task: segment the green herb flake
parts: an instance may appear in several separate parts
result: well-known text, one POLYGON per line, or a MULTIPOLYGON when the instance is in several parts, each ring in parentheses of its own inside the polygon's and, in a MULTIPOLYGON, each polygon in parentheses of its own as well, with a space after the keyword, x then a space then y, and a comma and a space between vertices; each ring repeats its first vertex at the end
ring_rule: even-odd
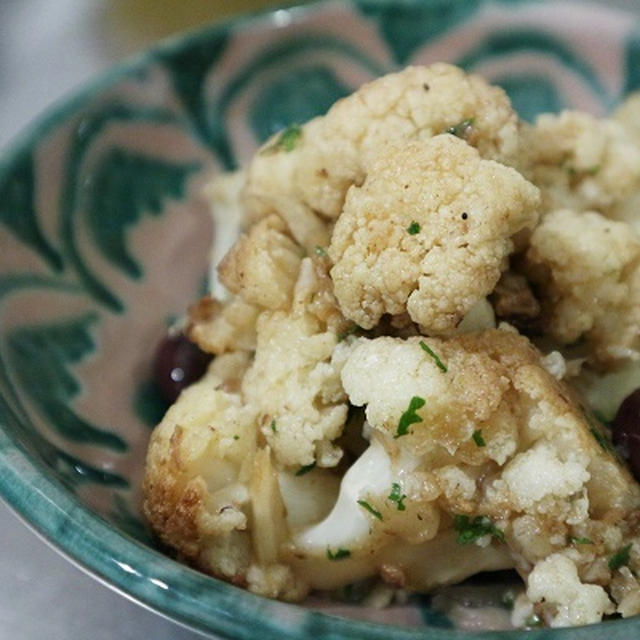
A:
POLYGON ((233 438, 234 440, 238 440, 240 436, 238 435, 233 435, 233 438))
POLYGON ((542 626, 542 619, 537 614, 533 613, 525 619, 524 623, 526 627, 538 627, 542 626))
POLYGON ((484 447, 486 446, 486 442, 482 434, 482 430, 480 429, 475 431, 474 431, 472 435, 472 438, 475 444, 479 447, 484 447))
POLYGON ((445 374, 448 370, 446 366, 441 360, 437 354, 422 340, 418 343, 422 349, 431 356, 440 370, 445 374))
POLYGON ((398 438, 408 434, 409 425, 410 426, 417 423, 422 422, 422 418, 415 412, 426 404, 426 400, 418 396, 413 396, 410 401, 408 409, 403 413, 399 421, 396 433, 393 438, 398 438))
POLYGON ((379 520, 383 520, 382 514, 368 503, 367 501, 361 499, 356 502, 372 515, 379 520))
POLYGON ((348 328, 341 332, 337 334, 337 338, 338 342, 341 342, 351 335, 358 331, 360 327, 355 324, 351 324, 348 328))
POLYGON ((508 589, 508 590, 504 592, 501 598, 501 603, 505 608, 509 609, 513 609, 514 603, 515 603, 516 595, 512 589, 508 589))
POLYGON ((460 138, 466 138, 470 130, 474 123, 475 119, 474 118, 470 118, 461 121, 457 124, 447 128, 445 132, 453 135, 460 138))
POLYGON ((629 544, 617 551, 609 560, 608 564, 609 568, 613 571, 618 569, 628 564, 630 560, 630 556, 631 544, 629 544))
POLYGON ((301 476, 306 474, 316 467, 316 463, 315 461, 311 463, 303 466, 298 469, 295 474, 297 476, 301 476))
POLYGON ((271 429, 273 433, 277 433, 277 427, 275 419, 272 419, 271 423, 270 424, 270 429, 271 429))
POLYGON ((333 553, 330 548, 327 548, 327 558, 330 560, 341 560, 350 557, 351 553, 349 550, 343 548, 339 548, 333 553))
POLYGON ((612 443, 593 422, 592 418, 585 408, 581 406, 582 415, 589 426, 589 430, 595 439, 604 451, 617 457, 617 453, 612 443))
POLYGON ((327 253, 326 249, 318 245, 319 246, 315 246, 314 251, 315 255, 319 257, 325 258, 328 257, 328 253, 327 253))
POLYGON ((407 228, 407 232, 411 235, 415 235, 419 233, 421 229, 421 227, 419 223, 415 221, 411 221, 413 222, 407 228))
POLYGON ((593 413, 594 417, 602 424, 610 429, 612 420, 608 419, 600 412, 596 410, 593 413))
POLYGON ((470 544, 487 535, 497 538, 500 542, 504 542, 504 532, 495 526, 491 521, 488 516, 477 516, 472 519, 465 515, 454 515, 454 529, 457 533, 456 540, 458 544, 465 545, 470 544))
POLYGON ((595 176, 599 173, 601 169, 601 165, 595 165, 585 169, 578 169, 572 166, 567 166, 567 170, 568 174, 572 177, 588 175, 589 176, 595 176))
POLYGON ((601 447, 605 451, 609 453, 615 453, 615 450, 612 444, 600 430, 595 427, 596 426, 590 425, 590 432, 601 447))
POLYGON ((291 152, 296 146, 302 135, 302 127, 298 124, 295 123, 290 125, 281 132, 273 143, 261 151, 262 155, 274 153, 280 151, 291 152))
POLYGON ((588 538, 584 537, 569 536, 568 539, 570 544, 574 544, 578 545, 585 544, 593 544, 593 541, 588 538))
POLYGON ((390 495, 388 496, 388 500, 395 503, 398 511, 405 511, 407 506, 403 503, 407 496, 404 494, 402 494, 402 489, 400 483, 392 483, 392 487, 390 495))

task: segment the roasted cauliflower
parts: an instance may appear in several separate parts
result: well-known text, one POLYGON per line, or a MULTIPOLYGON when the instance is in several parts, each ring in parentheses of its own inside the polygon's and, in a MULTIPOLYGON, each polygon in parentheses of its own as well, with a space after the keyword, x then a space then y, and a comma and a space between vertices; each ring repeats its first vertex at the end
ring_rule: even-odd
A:
POLYGON ((575 112, 540 117, 534 126, 520 123, 503 91, 448 64, 410 68, 373 81, 307 124, 294 126, 268 140, 244 170, 215 180, 209 196, 225 211, 237 204, 231 219, 241 235, 219 264, 217 285, 189 311, 184 333, 214 358, 205 376, 182 393, 152 434, 146 465, 144 512, 161 541, 194 567, 264 596, 299 601, 316 590, 332 594, 357 581, 376 578, 394 593, 434 590, 482 571, 514 569, 524 582, 511 619, 519 627, 532 617, 552 627, 589 624, 609 615, 632 616, 640 612, 640 488, 592 402, 601 380, 640 380, 640 240, 634 202, 640 202, 640 142, 622 128, 638 112, 633 100, 608 121, 575 112))
POLYGON ((493 290, 513 248, 512 237, 524 229, 533 227, 538 219, 539 191, 516 171, 494 161, 483 160, 475 149, 454 135, 444 133, 425 141, 409 142, 399 148, 382 149, 371 167, 363 184, 349 189, 342 213, 336 223, 329 248, 329 255, 334 264, 331 272, 335 293, 343 313, 361 327, 369 329, 377 325, 383 314, 399 315, 406 312, 428 334, 450 334, 470 309, 493 290))

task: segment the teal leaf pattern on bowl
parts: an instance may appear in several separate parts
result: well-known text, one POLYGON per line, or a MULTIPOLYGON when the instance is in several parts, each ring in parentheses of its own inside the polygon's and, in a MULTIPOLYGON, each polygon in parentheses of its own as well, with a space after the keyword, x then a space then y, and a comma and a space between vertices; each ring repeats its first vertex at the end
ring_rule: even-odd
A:
POLYGON ((200 140, 211 148, 217 155, 226 157, 229 153, 223 140, 218 140, 208 125, 207 104, 205 93, 206 78, 227 47, 231 35, 224 30, 217 32, 210 32, 194 37, 190 40, 158 52, 158 61, 162 63, 169 74, 172 85, 185 110, 187 120, 200 140))
MULTIPOLYGON (((141 465, 151 426, 159 421, 165 407, 149 378, 153 353, 166 328, 163 319, 178 317, 201 292, 207 257, 205 224, 209 219, 199 193, 214 172, 237 167, 274 131, 324 112, 333 101, 366 81, 404 64, 426 64, 442 58, 482 73, 503 85, 522 116, 531 120, 541 111, 570 107, 606 110, 627 92, 640 88, 640 31, 637 20, 593 6, 553 0, 402 0, 337 0, 221 24, 159 46, 68 101, 34 127, 0 165, 0 419, 0 491, 5 499, 68 554, 133 597, 201 631, 229 637, 284 639, 314 637, 419 640, 427 635, 435 640, 463 638, 425 597, 386 613, 395 627, 346 619, 364 615, 360 608, 342 609, 337 617, 262 599, 194 572, 157 553, 140 514, 141 465), (596 60, 584 44, 605 41, 596 60), (555 16, 580 16, 580 28, 555 16)), ((633 619, 607 623, 608 636, 620 640, 639 637, 640 623, 633 619)), ((555 640, 600 640, 601 627, 552 631, 555 640)), ((501 632, 502 640, 516 640, 521 632, 501 632)))
POLYGON ((535 53, 542 57, 548 57, 558 61, 573 73, 579 76, 590 87, 593 92, 605 105, 609 106, 611 102, 601 80, 589 62, 577 54, 570 45, 564 42, 552 34, 532 28, 523 28, 495 31, 482 40, 470 51, 456 60, 457 64, 466 69, 473 70, 482 63, 493 58, 500 58, 517 55, 521 53, 535 53))
MULTIPOLYGON (((249 89, 259 89, 267 77, 270 88, 273 82, 280 83, 287 74, 299 72, 300 60, 308 67, 311 59, 317 55, 330 55, 341 62, 335 66, 337 71, 342 65, 354 65, 364 70, 371 79, 388 72, 392 67, 379 64, 374 57, 366 54, 358 45, 326 34, 311 32, 302 37, 296 36, 286 37, 274 44, 259 49, 246 65, 231 76, 210 109, 210 128, 217 142, 217 148, 224 167, 230 170, 238 167, 238 156, 233 150, 227 124, 233 106, 241 95, 249 89)), ((319 114, 317 92, 299 92, 293 104, 294 108, 287 109, 286 114, 270 105, 262 112, 259 107, 259 101, 255 101, 253 109, 249 108, 249 119, 259 144, 268 134, 295 122, 303 122, 305 113, 319 114)), ((329 83, 326 68, 321 82, 333 93, 340 92, 346 87, 333 78, 329 83)), ((272 101, 275 89, 262 89, 262 96, 267 95, 272 101)), ((329 102, 330 96, 324 96, 321 101, 323 106, 329 102)), ((357 86, 349 86, 349 92, 355 90, 357 86)), ((333 70, 332 75, 337 76, 333 70)))
POLYGON ((175 116, 169 111, 153 109, 141 109, 126 105, 116 103, 81 119, 74 131, 70 145, 60 206, 60 235, 64 250, 64 255, 69 264, 75 271, 80 282, 91 296, 113 311, 124 312, 121 300, 115 295, 89 267, 82 255, 77 238, 76 219, 78 212, 78 201, 82 193, 83 165, 86 155, 98 136, 106 129, 118 123, 133 123, 138 122, 164 124, 175 122, 175 116))
POLYGON ((407 3, 402 8, 386 3, 381 3, 376 0, 359 0, 358 5, 363 14, 375 20, 381 33, 393 54, 394 60, 399 66, 407 64, 416 50, 425 45, 434 38, 440 37, 450 29, 457 27, 465 20, 474 14, 482 4, 482 0, 468 0, 464 2, 432 1, 421 3, 407 3))
POLYGON ((151 380, 144 380, 137 388, 133 400, 133 409, 141 422, 151 428, 155 427, 160 421, 168 408, 168 406, 156 384, 151 380))
POLYGON ((513 74, 495 78, 495 82, 503 88, 509 97, 514 108, 523 119, 532 122, 539 113, 559 112, 564 107, 564 103, 556 87, 547 77, 533 73, 513 74))
POLYGON ((95 344, 89 330, 98 318, 94 313, 68 320, 50 324, 23 325, 11 331, 6 337, 9 363, 15 373, 19 386, 29 395, 32 401, 48 422, 63 437, 76 442, 86 442, 120 451, 126 450, 127 446, 123 439, 107 430, 97 428, 76 414, 72 407, 73 398, 81 391, 81 386, 70 370, 72 365, 77 363, 95 350, 95 344))
POLYGON ((135 225, 146 214, 159 215, 163 209, 163 200, 171 198, 179 200, 185 197, 187 179, 199 168, 197 164, 184 165, 130 152, 119 148, 109 149, 100 160, 84 193, 88 222, 95 244, 110 261, 132 278, 142 277, 142 270, 138 263, 130 254, 126 245, 126 229, 135 225))
POLYGON ((256 97, 250 105, 248 116, 257 139, 262 142, 291 123, 302 123, 325 113, 334 102, 350 93, 352 89, 344 84, 331 69, 324 66, 314 65, 295 69, 274 79, 270 84, 257 93, 256 97))
POLYGON ((629 93, 640 90, 640 29, 636 29, 628 37, 625 47, 625 56, 624 63, 626 80, 624 89, 625 93, 629 93))
POLYGON ((63 263, 58 251, 52 247, 42 231, 37 215, 34 200, 37 187, 32 155, 29 151, 25 151, 16 158, 12 168, 0 183, 0 222, 13 232, 17 238, 36 251, 49 266, 53 270, 58 271, 62 269, 63 263))

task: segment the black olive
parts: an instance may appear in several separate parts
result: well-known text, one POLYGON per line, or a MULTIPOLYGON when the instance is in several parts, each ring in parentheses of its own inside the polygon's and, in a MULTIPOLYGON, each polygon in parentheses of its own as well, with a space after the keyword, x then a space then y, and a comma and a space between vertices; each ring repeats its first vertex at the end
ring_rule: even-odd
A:
POLYGON ((168 336, 159 344, 154 361, 154 380, 163 397, 169 403, 174 403, 183 389, 199 379, 205 372, 212 357, 203 351, 196 345, 183 335, 179 334, 175 336, 168 336))
POLYGON ((636 479, 640 480, 640 388, 634 391, 624 399, 617 412, 612 423, 613 435, 614 444, 620 449, 624 456, 628 458, 629 464, 636 479))

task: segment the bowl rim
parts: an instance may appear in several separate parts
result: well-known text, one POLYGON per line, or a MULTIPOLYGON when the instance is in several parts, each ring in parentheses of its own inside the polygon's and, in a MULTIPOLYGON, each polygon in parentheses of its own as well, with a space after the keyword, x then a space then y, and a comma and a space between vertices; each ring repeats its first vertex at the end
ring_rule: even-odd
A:
MULTIPOLYGON (((20 519, 56 551, 100 582, 138 604, 178 624, 209 636, 213 633, 235 639, 300 640, 310 637, 337 640, 341 638, 387 640, 390 634, 397 640, 470 640, 518 640, 523 630, 473 632, 433 627, 402 627, 347 618, 261 597, 187 567, 108 524, 101 516, 91 510, 50 473, 43 461, 30 455, 28 448, 10 426, 16 419, 0 395, 0 497, 20 519)), ((154 61, 157 56, 179 50, 186 45, 249 25, 276 21, 275 14, 280 11, 290 12, 295 19, 326 6, 354 6, 361 3, 372 4, 371 0, 311 0, 304 4, 293 3, 244 13, 169 37, 80 85, 52 104, 17 135, 12 136, 0 151, 0 179, 9 171, 19 157, 40 139, 84 105, 98 92, 154 61)), ((556 640, 601 640, 601 624, 553 630, 556 640)), ((628 640, 633 632, 640 633, 639 617, 632 620, 615 620, 605 623, 609 640, 628 640)), ((435 7, 468 0, 377 0, 380 6, 435 7)), ((549 629, 529 630, 526 635, 533 640, 548 638, 549 629)), ((575 4, 598 6, 587 0, 573 0, 575 4)), ((520 4, 523 0, 499 0, 504 4, 520 4)))

